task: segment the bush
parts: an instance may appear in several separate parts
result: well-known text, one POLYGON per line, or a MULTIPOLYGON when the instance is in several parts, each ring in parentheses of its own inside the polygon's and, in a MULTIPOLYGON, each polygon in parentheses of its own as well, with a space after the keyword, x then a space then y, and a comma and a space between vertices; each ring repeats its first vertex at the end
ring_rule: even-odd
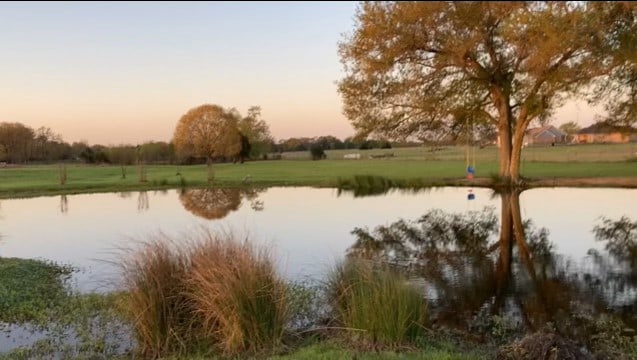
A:
POLYGON ((209 238, 203 243, 195 247, 192 253, 192 271, 189 276, 189 283, 192 290, 191 295, 198 316, 202 318, 207 337, 220 346, 224 353, 231 355, 248 352, 255 353, 280 348, 288 318, 287 286, 278 276, 268 253, 253 247, 247 243, 240 244, 232 241, 209 238))
POLYGON ((192 341, 194 334, 193 329, 197 323, 193 315, 194 311, 187 296, 187 276, 190 270, 189 260, 187 254, 171 245, 170 241, 164 238, 159 238, 143 244, 139 249, 121 263, 123 273, 124 285, 128 295, 123 304, 124 310, 132 322, 139 353, 145 357, 155 358, 167 354, 183 352, 192 341))
POLYGON ((313 160, 318 160, 325 159, 326 155, 323 149, 320 145, 315 145, 310 146, 310 151, 312 159, 313 160))
POLYGON ((238 243, 227 237, 221 238, 206 232, 199 237, 180 242, 179 246, 164 236, 145 243, 122 262, 125 288, 129 294, 123 306, 132 323, 139 351, 143 357, 154 358, 203 351, 220 350, 229 356, 247 352, 255 353, 276 349, 281 345, 285 327, 288 323, 287 286, 276 273, 274 266, 267 253, 246 243, 238 243))
POLYGON ((359 145, 358 149, 361 150, 366 150, 373 149, 373 144, 371 141, 367 140, 365 140, 359 145))
POLYGON ((406 278, 388 268, 378 268, 371 263, 356 259, 350 259, 336 267, 328 277, 328 295, 335 319, 339 325, 352 330, 352 337, 379 345, 398 346, 408 342, 412 342, 423 335, 427 312, 427 306, 418 290, 408 284, 406 278))

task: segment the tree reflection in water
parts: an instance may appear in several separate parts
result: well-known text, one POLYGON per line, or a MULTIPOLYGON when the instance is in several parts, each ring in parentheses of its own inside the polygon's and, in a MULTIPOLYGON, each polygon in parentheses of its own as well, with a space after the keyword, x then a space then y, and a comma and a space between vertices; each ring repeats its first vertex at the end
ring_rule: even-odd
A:
POLYGON ((593 229, 597 239, 606 243, 607 254, 592 250, 584 271, 567 258, 556 253, 547 229, 535 227, 531 220, 523 220, 520 211, 519 191, 499 192, 502 204, 499 224, 493 207, 461 214, 447 213, 440 210, 432 210, 415 221, 400 220, 388 226, 381 226, 372 231, 357 228, 352 232, 356 237, 356 242, 348 251, 348 255, 386 262, 405 270, 414 281, 421 284, 432 306, 432 314, 436 322, 470 331, 475 330, 484 318, 494 315, 504 316, 526 331, 536 331, 550 321, 559 331, 567 334, 577 330, 573 325, 576 317, 583 314, 617 313, 628 325, 637 326, 634 313, 637 295, 637 222, 633 223, 626 217, 616 221, 607 220, 593 229))
POLYGON ((263 210, 263 202, 258 199, 258 195, 266 189, 258 188, 249 188, 245 189, 229 188, 203 188, 201 189, 186 189, 181 192, 179 198, 185 209, 198 216, 207 219, 221 219, 228 215, 230 212, 238 210, 241 205, 243 199, 249 201, 253 210, 258 211, 263 210))
POLYGON ((60 197, 60 212, 64 214, 66 214, 68 211, 68 200, 67 195, 63 194, 60 197))

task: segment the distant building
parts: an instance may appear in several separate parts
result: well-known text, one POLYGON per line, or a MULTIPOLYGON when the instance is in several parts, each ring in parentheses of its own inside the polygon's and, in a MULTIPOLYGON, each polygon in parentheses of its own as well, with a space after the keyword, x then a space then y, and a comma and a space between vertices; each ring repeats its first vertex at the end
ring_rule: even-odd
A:
POLYGON ((567 134, 558 129, 551 125, 547 125, 539 128, 528 129, 525 133, 523 140, 523 146, 536 145, 550 145, 561 144, 565 143, 567 138, 567 134))
POLYGON ((582 129, 575 135, 575 141, 578 143, 626 143, 632 141, 637 141, 637 129, 629 126, 618 126, 610 124, 606 122, 599 122, 582 129))

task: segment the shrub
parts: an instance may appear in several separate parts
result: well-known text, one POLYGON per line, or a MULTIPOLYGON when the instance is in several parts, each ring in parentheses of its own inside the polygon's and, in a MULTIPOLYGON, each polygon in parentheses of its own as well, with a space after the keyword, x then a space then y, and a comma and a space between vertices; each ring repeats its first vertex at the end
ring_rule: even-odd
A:
POLYGON ((310 147, 310 151, 312 159, 313 160, 318 160, 325 159, 326 155, 323 149, 320 145, 316 144, 315 144, 310 147))
POLYGON ((128 295, 123 304, 124 311, 130 319, 133 327, 139 352, 145 357, 159 357, 166 354, 182 352, 192 342, 193 330, 196 326, 196 321, 193 317, 193 309, 187 295, 186 281, 190 266, 188 257, 185 252, 177 250, 168 239, 162 237, 142 244, 140 248, 122 262, 124 286, 127 291, 128 295))
POLYGON ((241 243, 209 237, 205 242, 195 247, 192 253, 192 271, 189 276, 191 292, 197 315, 201 316, 207 336, 220 346, 224 353, 232 355, 246 352, 255 353, 279 348, 282 342, 285 327, 288 317, 286 284, 278 276, 268 253, 264 250, 256 248, 247 243, 241 243))
POLYGON ((177 246, 173 241, 163 236, 142 244, 140 248, 122 262, 125 289, 129 294, 123 306, 132 323, 140 353, 144 357, 154 358, 177 354, 220 350, 229 356, 247 352, 256 353, 276 349, 281 345, 285 328, 288 322, 287 287, 277 274, 268 253, 249 244, 235 242, 229 237, 219 237, 205 231, 200 237, 188 237, 177 246))
POLYGON ((358 338, 375 344, 393 346, 399 346, 407 342, 412 342, 423 335, 427 312, 427 307, 422 295, 407 282, 406 278, 386 267, 377 267, 371 263, 356 259, 351 259, 338 265, 328 277, 328 295, 335 319, 340 326, 351 329, 354 338, 358 338))

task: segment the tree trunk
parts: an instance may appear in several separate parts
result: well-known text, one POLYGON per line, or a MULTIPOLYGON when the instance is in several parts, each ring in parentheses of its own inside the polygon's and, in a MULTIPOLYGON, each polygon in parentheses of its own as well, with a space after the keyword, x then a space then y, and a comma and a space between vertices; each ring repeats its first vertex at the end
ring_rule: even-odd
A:
POLYGON ((509 186, 514 187, 520 185, 520 168, 522 145, 527 123, 525 114, 518 119, 518 123, 515 129, 512 129, 512 121, 513 117, 510 107, 504 102, 508 101, 505 96, 499 101, 503 104, 499 106, 499 119, 498 126, 500 167, 499 174, 503 182, 509 186))
POLYGON ((524 136, 525 131, 528 124, 526 115, 527 111, 526 108, 523 108, 517 122, 515 132, 513 135, 512 150, 510 168, 511 179, 514 184, 518 184, 520 179, 520 171, 521 153, 523 144, 524 136))
POLYGON ((208 183, 212 183, 212 182, 214 179, 214 170, 212 164, 212 158, 208 156, 206 159, 207 173, 207 179, 208 183))
POLYGON ((499 174, 503 181, 509 184, 511 177, 511 161, 512 149, 511 134, 510 123, 508 119, 504 119, 500 121, 499 128, 499 145, 500 169, 499 174))
POLYGON ((501 88, 494 86, 491 90, 491 95, 493 102, 497 109, 498 113, 499 160, 500 164, 499 175, 501 179, 505 184, 510 185, 513 179, 517 179, 519 177, 517 173, 512 173, 512 164, 513 146, 512 139, 513 135, 512 130, 512 119, 513 117, 508 94, 501 88))

